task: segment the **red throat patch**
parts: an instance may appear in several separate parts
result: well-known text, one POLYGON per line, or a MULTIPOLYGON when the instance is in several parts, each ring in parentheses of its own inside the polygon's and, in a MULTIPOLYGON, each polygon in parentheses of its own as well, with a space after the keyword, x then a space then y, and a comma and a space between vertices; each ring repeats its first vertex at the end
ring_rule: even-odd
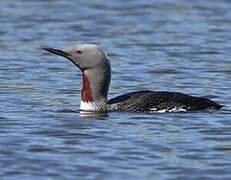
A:
POLYGON ((88 102, 92 102, 93 100, 91 87, 90 86, 90 82, 86 74, 83 72, 83 84, 81 97, 81 101, 88 102))

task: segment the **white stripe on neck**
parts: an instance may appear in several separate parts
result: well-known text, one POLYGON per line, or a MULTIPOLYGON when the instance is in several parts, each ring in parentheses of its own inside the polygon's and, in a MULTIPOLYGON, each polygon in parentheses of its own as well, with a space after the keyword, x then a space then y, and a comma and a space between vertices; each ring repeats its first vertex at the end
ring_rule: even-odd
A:
POLYGON ((107 103, 104 101, 94 102, 96 101, 91 102, 81 101, 80 108, 80 110, 87 111, 107 111, 107 103))
POLYGON ((95 102, 91 102, 81 101, 80 108, 80 110, 93 111, 97 110, 96 109, 96 105, 95 102))

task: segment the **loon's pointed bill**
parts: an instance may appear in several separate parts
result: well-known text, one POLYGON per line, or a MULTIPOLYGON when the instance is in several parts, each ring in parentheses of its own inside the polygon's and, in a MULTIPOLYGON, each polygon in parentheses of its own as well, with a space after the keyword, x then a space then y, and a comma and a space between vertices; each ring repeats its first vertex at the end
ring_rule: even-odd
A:
POLYGON ((58 49, 57 49, 46 47, 41 48, 43 49, 54 54, 65 57, 71 56, 69 54, 62 50, 58 49))

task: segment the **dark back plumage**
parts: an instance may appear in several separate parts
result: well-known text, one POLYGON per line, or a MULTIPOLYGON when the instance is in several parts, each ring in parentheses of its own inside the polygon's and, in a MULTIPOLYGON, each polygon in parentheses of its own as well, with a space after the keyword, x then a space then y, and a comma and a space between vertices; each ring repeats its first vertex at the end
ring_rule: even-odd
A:
POLYGON ((115 98, 113 98, 108 101, 109 109, 112 111, 131 111, 135 112, 144 111, 192 111, 210 109, 220 109, 222 106, 213 101, 209 100, 209 99, 201 97, 196 97, 177 92, 157 91, 159 92, 147 91, 135 91, 137 92, 133 92, 122 95, 115 98))

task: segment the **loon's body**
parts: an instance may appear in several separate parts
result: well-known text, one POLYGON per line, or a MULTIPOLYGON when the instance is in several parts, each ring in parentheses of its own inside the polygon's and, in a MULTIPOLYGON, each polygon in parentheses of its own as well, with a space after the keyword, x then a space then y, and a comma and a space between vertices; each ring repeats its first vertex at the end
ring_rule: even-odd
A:
POLYGON ((166 111, 170 112, 173 111, 193 111, 211 109, 220 109, 222 106, 213 101, 206 98, 200 97, 196 97, 177 92, 157 91, 159 92, 147 91, 140 91, 128 93, 108 100, 107 99, 108 92, 111 78, 111 68, 109 60, 105 54, 97 45, 87 44, 77 44, 62 50, 50 48, 43 48, 50 52, 64 57, 68 59, 82 71, 83 79, 83 84, 82 88, 80 110, 87 111, 126 111, 131 112, 166 111))
POLYGON ((220 109, 222 106, 206 98, 200 97, 196 97, 177 92, 173 92, 161 91, 157 92, 149 91, 136 91, 138 92, 133 92, 113 98, 108 101, 108 104, 109 110, 114 111, 121 111, 144 112, 153 111, 164 112, 168 112, 189 111, 194 111, 208 109, 220 109))

